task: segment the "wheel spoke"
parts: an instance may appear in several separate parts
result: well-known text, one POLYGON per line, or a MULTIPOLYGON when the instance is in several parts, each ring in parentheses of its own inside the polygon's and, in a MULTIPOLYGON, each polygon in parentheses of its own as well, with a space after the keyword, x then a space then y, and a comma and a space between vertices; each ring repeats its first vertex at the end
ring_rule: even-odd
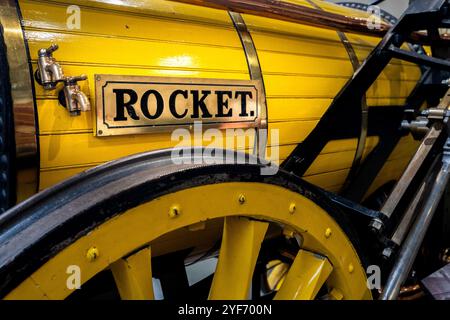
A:
POLYGON ((267 277, 267 281, 270 289, 278 290, 281 286, 286 274, 289 269, 289 265, 285 263, 280 262, 280 263, 273 267, 268 276, 267 277))
POLYGON ((125 300, 150 300, 154 299, 152 279, 151 260, 151 251, 149 247, 139 251, 136 253, 124 259, 121 259, 115 262, 110 266, 121 298, 125 300))
POLYGON ((303 300, 309 300, 314 298, 331 273, 333 269, 327 258, 304 250, 300 250, 290 268, 281 288, 276 294, 275 299, 282 300, 288 300, 292 299, 303 300))
POLYGON ((223 236, 219 257, 210 292, 209 299, 245 299, 249 298, 251 281, 261 245, 268 227, 268 223, 262 222, 236 217, 225 217, 223 236))

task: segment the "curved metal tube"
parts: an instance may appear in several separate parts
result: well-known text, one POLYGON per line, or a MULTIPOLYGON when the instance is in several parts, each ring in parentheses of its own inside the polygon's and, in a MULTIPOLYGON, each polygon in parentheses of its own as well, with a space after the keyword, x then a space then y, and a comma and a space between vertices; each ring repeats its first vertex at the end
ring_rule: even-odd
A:
MULTIPOLYGON (((385 23, 381 23, 380 27, 372 29, 368 28, 367 19, 359 17, 346 16, 329 12, 324 12, 317 9, 289 2, 273 0, 169 0, 171 1, 184 3, 247 14, 308 25, 316 27, 366 35, 373 36, 383 37, 392 25, 385 23)), ((427 34, 416 32, 411 35, 411 40, 423 44, 430 44, 427 34)), ((441 40, 446 41, 450 41, 449 37, 445 35, 441 35, 441 40)))

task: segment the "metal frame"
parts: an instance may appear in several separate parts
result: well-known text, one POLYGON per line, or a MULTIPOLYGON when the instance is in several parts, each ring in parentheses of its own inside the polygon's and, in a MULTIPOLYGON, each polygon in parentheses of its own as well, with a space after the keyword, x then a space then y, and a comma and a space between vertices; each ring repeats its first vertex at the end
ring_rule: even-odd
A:
MULTIPOLYGON (((3 35, 3 39, 7 54, 7 62, 9 70, 9 80, 11 89, 12 107, 14 126, 15 152, 15 159, 11 159, 15 166, 17 177, 11 177, 11 179, 19 179, 22 174, 27 176, 28 184, 31 183, 35 184, 35 192, 38 188, 39 151, 37 136, 37 126, 33 83, 27 47, 21 25, 19 8, 14 0, 4 0, 0 6, 0 23, 3 35)), ((15 188, 9 192, 16 193, 15 188)), ((15 203, 7 203, 10 207, 15 203)), ((17 193, 21 192, 19 189, 17 193)))
POLYGON ((449 70, 449 63, 443 60, 429 57, 405 51, 399 48, 407 41, 410 41, 414 31, 423 29, 438 28, 438 26, 428 26, 433 21, 440 21, 444 19, 447 14, 447 2, 444 0, 437 0, 432 3, 427 11, 420 11, 424 9, 413 5, 409 7, 403 16, 387 33, 381 41, 359 68, 355 72, 353 76, 340 91, 315 129, 293 152, 282 166, 286 170, 291 171, 298 175, 303 175, 321 151, 328 141, 322 138, 324 128, 332 132, 341 131, 344 124, 335 120, 342 118, 342 110, 346 106, 346 113, 358 111, 362 97, 389 63, 394 56, 400 58, 413 56, 416 63, 422 62, 427 65, 429 64, 435 67, 440 67, 445 70, 449 70))
MULTIPOLYGON (((450 105, 450 89, 437 108, 426 114, 431 123, 431 127, 418 150, 380 212, 380 216, 372 219, 369 226, 380 234, 380 240, 388 245, 382 253, 388 258, 392 255, 394 244, 401 247, 380 299, 394 299, 398 296, 401 285, 407 278, 432 218, 449 179, 450 161, 450 140, 447 126, 448 116, 446 112, 450 105), (412 180, 417 178, 432 150, 438 153, 443 149, 442 162, 435 161, 416 194, 390 239, 385 239, 386 235, 382 234, 384 223, 390 219, 395 209, 405 196, 412 180), (443 147, 441 143, 444 136, 447 140, 443 147), (425 192, 427 188, 431 188, 429 193, 425 192)), ((386 34, 382 40, 358 69, 336 97, 314 131, 294 151, 282 166, 286 170, 290 171, 300 176, 304 174, 329 140, 320 137, 326 132, 332 134, 342 130, 344 124, 335 121, 341 119, 343 107, 350 106, 354 114, 360 106, 361 100, 366 92, 393 58, 397 58, 427 67, 433 71, 427 71, 407 102, 409 102, 422 91, 421 87, 430 73, 442 75, 442 71, 450 71, 450 64, 446 59, 448 55, 448 46, 443 46, 439 34, 439 28, 448 26, 450 15, 450 8, 447 0, 435 0, 426 2, 414 2, 397 22, 386 34), (420 30, 427 30, 428 34, 427 42, 431 43, 433 57, 402 49, 404 42, 413 42, 412 35, 420 30)), ((358 191, 348 189, 343 194, 352 200, 359 201, 362 197, 370 184, 365 183, 366 188, 356 185, 358 191)), ((383 154, 385 160, 400 138, 399 133, 396 139, 391 139, 390 151, 383 154)), ((415 102, 414 108, 405 110, 414 116, 422 102, 415 102)), ((373 179, 379 170, 372 170, 373 179)))
MULTIPOLYGON (((349 185, 359 170, 362 160, 363 155, 366 145, 368 130, 369 119, 368 116, 368 108, 366 95, 363 95, 360 106, 360 111, 361 117, 360 121, 361 123, 357 146, 352 164, 350 170, 344 183, 344 189, 349 185)), ((348 39, 345 33, 341 31, 337 31, 337 34, 347 52, 348 55, 354 71, 355 73, 360 66, 360 63, 357 56, 352 44, 348 39)), ((317 3, 312 0, 307 0, 310 4, 320 10, 323 10, 317 3)))

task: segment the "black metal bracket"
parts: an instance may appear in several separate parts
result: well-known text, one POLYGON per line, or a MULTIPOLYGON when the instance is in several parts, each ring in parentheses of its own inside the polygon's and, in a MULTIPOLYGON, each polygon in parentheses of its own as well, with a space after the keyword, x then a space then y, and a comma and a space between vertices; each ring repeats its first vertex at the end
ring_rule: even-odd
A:
MULTIPOLYGON (((334 136, 340 131, 345 130, 346 124, 342 109, 347 115, 361 113, 361 99, 366 92, 393 58, 397 58, 429 67, 434 71, 450 71, 450 61, 444 60, 450 56, 446 54, 447 49, 442 44, 439 34, 439 28, 447 26, 450 18, 449 4, 447 0, 414 1, 403 15, 384 37, 355 72, 352 78, 345 84, 311 134, 300 144, 296 148, 281 166, 285 170, 292 172, 299 176, 303 175, 319 154, 330 139, 323 138, 324 134, 329 137, 334 136), (419 38, 431 45, 433 57, 401 49, 404 43, 417 43, 419 38), (417 37, 417 31, 427 30, 427 37, 417 37)), ((348 198, 355 201, 360 201, 360 195, 348 198)))

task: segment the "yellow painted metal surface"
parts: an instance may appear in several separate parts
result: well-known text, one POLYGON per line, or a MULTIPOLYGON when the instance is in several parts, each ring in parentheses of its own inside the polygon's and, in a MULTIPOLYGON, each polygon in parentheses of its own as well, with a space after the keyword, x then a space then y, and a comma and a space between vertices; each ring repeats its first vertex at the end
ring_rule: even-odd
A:
MULTIPOLYGON (((312 297, 320 282, 324 281, 329 291, 341 292, 343 299, 371 299, 371 293, 366 284, 366 274, 350 241, 336 222, 322 209, 316 204, 299 194, 278 186, 259 183, 222 183, 191 188, 165 195, 127 211, 109 220, 64 249, 51 259, 8 295, 6 299, 59 299, 67 297, 72 291, 66 286, 67 265, 78 265, 82 271, 81 285, 98 273, 140 248, 151 245, 162 236, 202 221, 227 217, 226 233, 233 237, 225 240, 226 249, 220 253, 219 260, 223 257, 229 260, 219 266, 230 268, 230 274, 238 275, 238 279, 247 279, 249 275, 247 264, 239 260, 240 253, 227 250, 242 250, 246 252, 245 259, 253 261, 266 228, 264 223, 247 221, 237 217, 252 217, 262 221, 275 221, 289 227, 302 238, 302 249, 313 252, 327 258, 333 268, 329 276, 324 276, 331 269, 325 260, 316 260, 307 255, 306 271, 316 269, 322 274, 317 277, 313 276, 311 282, 304 284, 312 297), (98 248, 99 254, 95 260, 86 259, 87 250, 93 247, 98 248), (168 214, 170 208, 175 205, 180 209, 180 214, 175 218, 171 218, 168 214), (294 215, 289 209, 292 203, 297 204, 294 215), (242 246, 236 249, 238 239, 243 240, 242 246), (241 195, 245 195, 245 202, 238 201, 241 195), (238 234, 239 231, 252 231, 248 234, 238 234), (353 265, 353 270, 349 271, 349 265, 353 265), (332 230, 331 234, 327 233, 328 228, 332 230)), ((235 288, 241 285, 234 280, 227 286, 221 286, 221 297, 236 297, 235 288)), ((300 270, 305 266, 305 258, 301 256, 293 265, 300 270)), ((246 283, 239 290, 239 298, 249 289, 246 283)), ((227 270, 222 270, 221 276, 228 274, 227 270)), ((141 256, 146 259, 148 252, 141 256)), ((292 284, 301 285, 297 280, 292 284)), ((127 260, 130 264, 130 256, 127 260)))
POLYGON ((268 223, 256 221, 252 221, 244 218, 234 217, 225 218, 223 235, 219 258, 210 291, 209 298, 214 300, 229 299, 241 300, 250 298, 250 290, 252 281, 253 271, 255 267, 262 241, 263 241, 268 227, 268 223))
POLYGON ((115 280, 115 282, 122 300, 153 300, 154 296, 152 283, 151 260, 151 250, 149 246, 137 252, 126 258, 120 259, 111 265, 111 270, 115 280))
MULTIPOLYGON (((93 110, 71 118, 67 111, 57 103, 56 91, 46 91, 35 83, 39 126, 40 156, 40 189, 46 188, 81 171, 104 162, 135 153, 174 146, 177 141, 171 141, 170 133, 147 134, 118 137, 95 137, 93 133, 95 119, 94 74, 165 76, 234 79, 250 79, 246 58, 238 35, 228 14, 222 11, 160 0, 131 0, 116 2, 101 0, 51 0, 19 0, 25 34, 29 46, 32 66, 36 71, 37 51, 55 41, 61 48, 54 54, 67 75, 87 74, 88 81, 80 82, 82 90, 89 96, 93 110), (71 3, 80 7, 80 29, 70 29, 67 24, 68 17, 67 8, 71 3)), ((330 104, 332 100, 352 74, 353 70, 346 51, 335 31, 322 29, 270 19, 243 15, 256 47, 263 74, 268 108, 268 128, 279 130, 280 138, 278 143, 269 140, 268 152, 269 156, 274 146, 279 146, 279 162, 283 161, 302 140, 311 132, 330 104)), ((402 105, 420 75, 419 69, 413 65, 395 60, 382 74, 367 94, 369 106, 402 105)), ((339 191, 349 171, 356 147, 355 139, 344 149, 333 152, 324 151, 305 175, 307 180, 329 190, 339 191)), ((347 34, 361 62, 380 39, 363 36, 347 34)), ((325 11, 344 12, 349 10, 320 2, 325 11)), ((365 153, 373 149, 377 137, 370 137, 365 153)), ((253 140, 240 149, 251 150, 253 140)), ((391 177, 381 176, 378 181, 386 181, 391 177)), ((298 0, 303 5, 311 6, 306 0, 298 0)), ((332 141, 338 145, 349 141, 332 141)), ((364 15, 354 10, 353 15, 364 15)))
POLYGON ((277 300, 309 300, 314 298, 333 270, 332 266, 326 258, 304 250, 300 250, 283 282, 284 284, 277 293, 274 299, 277 300))

